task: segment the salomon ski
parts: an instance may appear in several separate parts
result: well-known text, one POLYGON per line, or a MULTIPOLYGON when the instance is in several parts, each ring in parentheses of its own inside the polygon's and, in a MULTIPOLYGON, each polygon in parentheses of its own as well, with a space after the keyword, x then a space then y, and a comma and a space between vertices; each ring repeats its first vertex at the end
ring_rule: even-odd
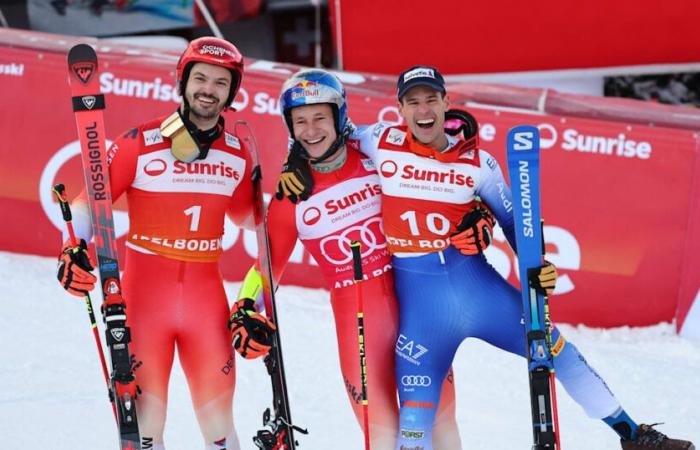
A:
POLYGON ((81 148, 82 160, 101 284, 103 295, 102 312, 105 325, 106 342, 111 361, 110 386, 110 400, 115 403, 121 449, 141 449, 135 402, 137 388, 133 371, 133 361, 129 350, 130 334, 121 289, 117 250, 112 213, 112 201, 106 149, 103 115, 105 103, 99 88, 97 55, 90 45, 80 44, 71 48, 68 55, 68 68, 73 106, 81 148))
POLYGON ((507 139, 507 151, 508 167, 513 196, 517 250, 526 333, 527 354, 533 426, 534 450, 559 449, 554 370, 551 350, 551 327, 547 299, 530 285, 527 274, 530 269, 542 266, 544 249, 541 222, 539 183, 539 130, 532 126, 519 126, 510 130, 507 139))
POLYGON ((240 121, 236 123, 235 131, 236 135, 244 140, 250 153, 252 164, 251 174, 253 183, 254 197, 254 219, 257 238, 258 258, 263 287, 262 293, 267 317, 277 326, 277 330, 273 334, 273 339, 270 350, 264 361, 268 372, 271 378, 273 399, 273 412, 268 407, 263 414, 263 429, 259 430, 253 440, 258 448, 264 450, 294 450, 298 444, 294 436, 295 430, 307 435, 306 430, 292 424, 281 346, 279 325, 275 300, 275 284, 270 259, 270 251, 267 227, 267 218, 262 189, 262 176, 256 142, 251 130, 246 123, 240 121))

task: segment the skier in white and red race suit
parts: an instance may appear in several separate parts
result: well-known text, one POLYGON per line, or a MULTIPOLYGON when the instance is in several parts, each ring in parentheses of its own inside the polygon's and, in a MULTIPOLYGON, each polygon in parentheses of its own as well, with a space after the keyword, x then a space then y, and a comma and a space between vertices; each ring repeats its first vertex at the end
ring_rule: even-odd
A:
MULTIPOLYGON (((352 241, 360 241, 364 280, 360 285, 363 294, 365 347, 367 373, 369 432, 372 450, 394 450, 398 430, 398 409, 393 356, 398 326, 398 314, 389 254, 382 224, 381 211, 382 192, 377 171, 372 161, 361 153, 358 141, 346 138, 353 128, 348 118, 345 90, 339 80, 332 74, 322 70, 311 69, 298 72, 283 84, 280 107, 291 138, 291 153, 302 156, 298 162, 314 181, 314 189, 304 196, 306 201, 296 204, 286 200, 282 195, 272 199, 268 211, 271 257, 274 278, 279 281, 298 239, 318 263, 329 291, 336 329, 341 370, 349 400, 359 424, 363 427, 357 317, 358 300, 353 279, 352 241)), ((256 341, 254 334, 255 318, 259 317, 254 308, 262 283, 257 267, 253 267, 241 288, 238 301, 232 309, 231 325, 236 349, 248 359, 266 354, 268 347, 256 341)), ((435 389, 443 391, 434 427, 440 431, 435 435, 434 448, 444 450, 460 450, 461 446, 455 420, 453 379, 451 375, 436 383, 435 389)))
MULTIPOLYGON (((458 347, 466 337, 475 337, 516 355, 526 357, 525 333, 520 292, 499 275, 480 251, 474 252, 474 242, 488 243, 492 210, 512 248, 516 249, 511 193, 496 159, 478 146, 478 125, 466 111, 458 122, 466 139, 459 139, 450 131, 449 100, 442 76, 435 67, 415 66, 400 74, 397 88, 399 112, 407 125, 397 126, 385 123, 357 128, 350 137, 374 163, 381 184, 383 224, 392 263, 399 308, 399 328, 395 351, 396 376, 401 404, 399 429, 396 450, 431 450, 440 431, 435 427, 437 408, 441 398, 440 385, 447 375, 458 347)), ((552 331, 552 352, 557 376, 571 397, 593 418, 602 420, 619 435, 623 450, 661 449, 670 450, 693 450, 693 443, 669 438, 649 425, 639 425, 631 419, 602 379, 573 345, 554 327, 552 331)), ((294 180, 287 185, 292 202, 304 197, 314 188, 314 178, 300 170, 291 151, 283 176, 294 180)), ((530 285, 547 296, 554 291, 557 275, 556 268, 549 262, 533 273, 530 285)))
MULTIPOLYGON (((163 436, 166 414, 169 378, 176 348, 188 383, 194 408, 207 449, 240 449, 233 423, 232 410, 235 376, 231 336, 227 326, 229 309, 218 264, 221 255, 225 215, 237 224, 252 227, 253 196, 250 157, 244 145, 225 124, 221 112, 229 106, 240 86, 243 75, 243 57, 233 44, 221 39, 206 37, 192 41, 182 55, 177 66, 177 80, 183 100, 177 111, 167 117, 159 117, 129 130, 115 141, 108 152, 113 201, 126 193, 129 220, 123 281, 123 291, 135 358, 142 363, 135 373, 141 392, 137 399, 137 412, 143 448, 164 449, 163 436)), ((76 234, 84 240, 76 253, 67 240, 60 258, 58 279, 68 291, 80 297, 93 288, 96 278, 87 271, 85 244, 92 238, 86 196, 83 192, 72 204, 76 234)))

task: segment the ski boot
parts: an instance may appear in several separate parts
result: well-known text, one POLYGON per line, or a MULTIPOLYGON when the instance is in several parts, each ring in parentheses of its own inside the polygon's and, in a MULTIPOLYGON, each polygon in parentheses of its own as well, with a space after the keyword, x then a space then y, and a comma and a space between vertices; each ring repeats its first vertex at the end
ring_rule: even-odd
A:
POLYGON ((654 424, 652 425, 640 424, 637 430, 637 437, 633 440, 622 440, 621 445, 623 450, 647 450, 651 449, 666 450, 695 450, 694 444, 688 441, 668 438, 669 437, 653 428, 654 424))

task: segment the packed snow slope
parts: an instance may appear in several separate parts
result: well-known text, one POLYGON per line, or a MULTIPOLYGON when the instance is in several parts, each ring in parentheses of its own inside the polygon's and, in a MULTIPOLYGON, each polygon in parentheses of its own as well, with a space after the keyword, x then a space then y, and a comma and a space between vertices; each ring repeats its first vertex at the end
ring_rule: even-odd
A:
MULTIPOLYGON (((102 376, 101 370, 84 303, 62 291, 55 280, 55 259, 0 252, 0 356, 0 432, 2 449, 113 450, 117 448, 115 427, 102 376)), ((574 342, 607 382, 633 418, 647 423, 666 422, 658 428, 669 435, 700 442, 700 344, 678 337, 669 323, 647 328, 594 329, 560 326, 569 340, 574 342)), ((293 420, 310 430, 309 436, 299 436, 300 450, 355 450, 363 448, 363 437, 350 410, 338 365, 332 314, 325 291, 282 286, 278 292, 280 321, 293 420)), ((476 340, 466 340, 456 356, 455 367, 459 425, 465 450, 525 450, 531 447, 530 416, 526 367, 524 361, 476 340)), ((260 424, 263 410, 271 403, 270 383, 261 361, 248 361, 237 357, 237 380, 234 414, 243 449, 255 449, 251 439, 260 424)), ((589 419, 558 384, 562 445, 565 450, 619 450, 619 439, 602 422, 589 419)), ((176 362, 170 385, 170 401, 165 434, 167 450, 199 449, 203 447, 183 373, 176 362)), ((226 283, 229 296, 235 296, 238 284, 226 283)), ((96 293, 93 300, 98 310, 99 297, 96 293)))

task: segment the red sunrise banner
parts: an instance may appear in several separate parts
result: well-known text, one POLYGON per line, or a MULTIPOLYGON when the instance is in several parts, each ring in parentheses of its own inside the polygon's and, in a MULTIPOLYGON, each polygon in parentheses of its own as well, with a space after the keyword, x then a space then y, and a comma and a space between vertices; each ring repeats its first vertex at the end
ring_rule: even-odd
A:
MULTIPOLYGON (((556 321, 600 326, 643 325, 676 319, 679 329, 689 315, 700 284, 697 268, 700 264, 700 205, 700 166, 698 133, 687 128, 698 115, 694 111, 627 100, 572 96, 550 92, 546 100, 535 90, 482 85, 449 85, 454 103, 464 104, 479 119, 482 148, 495 155, 505 170, 505 138, 509 127, 525 123, 540 126, 542 137, 542 202, 548 258, 558 266, 561 277, 551 303, 556 321)), ((0 207, 9 214, 0 237, 0 250, 46 255, 59 252, 61 215, 51 196, 50 187, 56 182, 65 183, 71 197, 82 188, 78 145, 66 76, 66 54, 77 38, 22 31, 0 30, 0 94, 4 101, 0 177, 0 207)), ((112 139, 140 122, 173 111, 180 102, 174 84, 175 53, 135 47, 99 44, 100 84, 107 103, 105 118, 108 138, 112 139)), ((262 156, 265 191, 272 192, 286 148, 287 133, 279 112, 278 95, 282 82, 299 67, 249 60, 242 90, 234 103, 239 111, 227 114, 227 121, 247 120, 256 132, 262 156)), ((340 74, 348 90, 350 115, 356 124, 399 120, 393 78, 348 73, 340 74)), ((252 262, 256 251, 254 235, 228 224, 223 242, 225 250, 221 263, 225 278, 239 281, 252 262)), ((282 282, 311 287, 321 287, 319 272, 299 245, 282 282)), ((488 252, 491 263, 512 282, 516 282, 515 260, 501 236, 488 252)), ((124 198, 116 203, 115 221, 121 245, 127 225, 124 198)))

